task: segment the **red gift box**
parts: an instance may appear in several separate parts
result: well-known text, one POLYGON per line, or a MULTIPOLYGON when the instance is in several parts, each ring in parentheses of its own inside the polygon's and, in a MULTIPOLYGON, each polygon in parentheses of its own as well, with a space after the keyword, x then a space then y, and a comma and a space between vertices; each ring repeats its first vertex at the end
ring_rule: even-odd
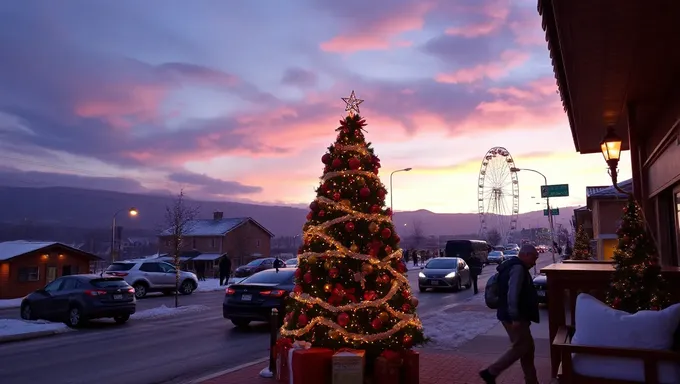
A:
POLYGON ((277 382, 289 384, 289 374, 288 359, 289 351, 292 347, 292 342, 290 339, 282 338, 277 341, 275 346, 276 368, 276 378, 277 382))
POLYGON ((402 379, 401 384, 419 384, 419 353, 411 350, 407 350, 402 353, 402 358, 401 375, 402 379))
POLYGON ((374 367, 373 384, 396 384, 400 382, 400 373, 401 364, 400 360, 394 360, 381 356, 375 359, 374 367))
POLYGON ((332 357, 335 351, 325 348, 311 348, 307 349, 297 349, 293 350, 291 367, 292 369, 292 384, 323 384, 330 383, 332 367, 332 357))

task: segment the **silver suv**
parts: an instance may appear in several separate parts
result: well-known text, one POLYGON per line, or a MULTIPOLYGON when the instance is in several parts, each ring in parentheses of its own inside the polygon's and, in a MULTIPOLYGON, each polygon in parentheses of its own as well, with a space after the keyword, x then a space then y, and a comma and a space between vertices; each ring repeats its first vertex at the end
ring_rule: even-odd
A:
MULTIPOLYGON (((175 290, 175 277, 176 271, 173 265, 159 260, 145 260, 143 261, 133 260, 113 262, 104 273, 111 276, 123 277, 127 283, 131 285, 135 290, 135 297, 140 298, 145 297, 148 292, 162 292, 165 294, 172 294, 175 290)), ((187 271, 180 271, 179 292, 184 295, 190 295, 198 286, 198 280, 195 274, 187 271)))

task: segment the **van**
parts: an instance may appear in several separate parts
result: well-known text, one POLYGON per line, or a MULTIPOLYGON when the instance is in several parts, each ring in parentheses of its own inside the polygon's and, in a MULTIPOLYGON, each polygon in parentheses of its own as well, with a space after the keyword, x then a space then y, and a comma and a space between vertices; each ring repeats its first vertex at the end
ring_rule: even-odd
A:
POLYGON ((473 257, 478 258, 484 264, 488 264, 488 254, 490 247, 486 241, 476 240, 451 240, 446 242, 445 255, 447 257, 459 257, 466 261, 473 257))

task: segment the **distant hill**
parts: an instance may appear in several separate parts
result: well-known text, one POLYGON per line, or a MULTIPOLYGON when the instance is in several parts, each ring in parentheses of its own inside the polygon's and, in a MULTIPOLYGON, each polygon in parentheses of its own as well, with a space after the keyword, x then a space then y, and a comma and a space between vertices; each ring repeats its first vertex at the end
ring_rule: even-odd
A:
MULTIPOLYGON (((172 202, 172 197, 59 187, 33 188, 0 186, 0 223, 13 224, 53 225, 94 230, 110 228, 113 214, 118 210, 133 206, 139 210, 139 216, 132 219, 120 214, 118 224, 129 230, 156 230, 163 226, 165 206, 172 202)), ((223 211, 225 217, 252 217, 278 236, 293 236, 300 233, 307 213, 306 209, 293 207, 222 202, 201 201, 195 202, 200 208, 201 216, 206 218, 211 217, 213 211, 223 211)), ((445 214, 435 213, 425 210, 398 212, 394 215, 395 224, 400 231, 405 231, 402 236, 409 236, 414 222, 419 222, 425 235, 452 235, 478 232, 479 226, 479 216, 475 214, 445 214)), ((528 228, 545 225, 547 221, 543 216, 542 210, 519 215, 518 228, 528 228)), ((556 223, 568 226, 575 207, 560 208, 560 216, 556 217, 556 223)))

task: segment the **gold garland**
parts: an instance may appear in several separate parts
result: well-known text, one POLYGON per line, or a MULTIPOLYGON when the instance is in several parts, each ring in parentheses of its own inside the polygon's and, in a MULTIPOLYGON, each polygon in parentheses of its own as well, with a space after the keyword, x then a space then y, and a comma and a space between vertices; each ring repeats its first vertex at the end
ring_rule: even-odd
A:
POLYGON ((303 328, 296 330, 287 330, 283 328, 280 331, 283 336, 289 336, 298 337, 310 331, 315 325, 319 324, 324 325, 340 333, 340 335, 346 338, 354 340, 359 340, 365 342, 371 342, 386 339, 402 329, 410 325, 422 330, 422 325, 418 318, 406 319, 400 321, 389 330, 384 332, 373 334, 366 334, 350 333, 341 326, 336 323, 321 316, 318 316, 313 319, 303 328))

